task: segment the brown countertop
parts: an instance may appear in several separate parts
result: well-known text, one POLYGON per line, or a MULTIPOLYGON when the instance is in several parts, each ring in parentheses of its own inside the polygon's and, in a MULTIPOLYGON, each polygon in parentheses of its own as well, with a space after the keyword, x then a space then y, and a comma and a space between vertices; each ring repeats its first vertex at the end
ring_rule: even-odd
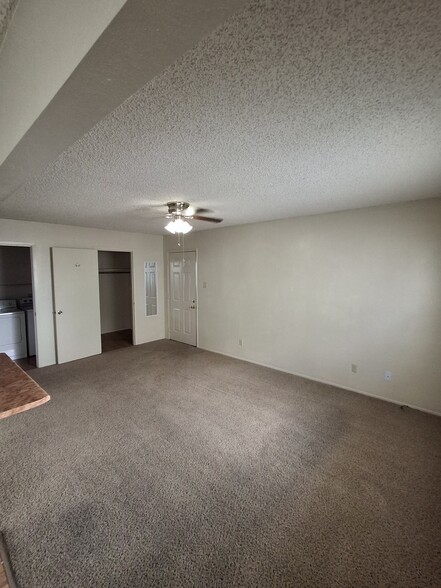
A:
POLYGON ((4 353, 0 353, 0 419, 22 412, 41 405, 50 400, 50 396, 29 376, 12 360, 4 353))

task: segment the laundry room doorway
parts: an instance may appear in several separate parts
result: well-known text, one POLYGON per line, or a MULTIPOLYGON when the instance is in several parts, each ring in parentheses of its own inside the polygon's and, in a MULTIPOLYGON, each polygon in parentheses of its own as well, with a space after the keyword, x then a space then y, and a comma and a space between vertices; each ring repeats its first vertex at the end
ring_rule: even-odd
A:
POLYGON ((132 311, 133 307, 132 284, 132 256, 131 252, 107 251, 98 251, 99 281, 100 305, 101 331, 102 352, 111 351, 133 345, 133 320, 132 311))
POLYGON ((35 324, 32 252, 32 247, 28 245, 6 244, 0 244, 0 351, 5 353, 26 371, 38 367, 35 324))

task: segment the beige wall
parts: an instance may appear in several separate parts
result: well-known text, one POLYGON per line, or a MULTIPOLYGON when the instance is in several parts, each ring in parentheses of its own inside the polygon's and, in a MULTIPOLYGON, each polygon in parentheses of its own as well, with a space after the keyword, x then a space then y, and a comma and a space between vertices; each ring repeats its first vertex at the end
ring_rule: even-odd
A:
MULTIPOLYGON (((32 245, 32 257, 34 277, 34 306, 36 313, 36 333, 39 367, 55 363, 55 348, 50 251, 50 247, 65 247, 88 248, 100 250, 112 250, 133 252, 134 320, 134 342, 138 344, 164 338, 164 317, 163 300, 164 294, 162 272, 158 275, 159 301, 159 315, 150 317, 145 317, 144 290, 144 260, 156 260, 162 265, 163 253, 162 236, 154 236, 136 233, 129 233, 60 225, 0 219, 0 244, 14 244, 18 243, 32 245)), ((87 293, 84 294, 84 304, 87 304, 87 293)))
MULTIPOLYGON (((199 347, 230 355, 431 411, 441 412, 441 199, 416 202, 191 233, 185 236, 186 249, 197 248, 199 257, 199 347), (392 381, 384 381, 385 370, 392 371, 392 381), (351 363, 358 364, 358 373, 351 373, 351 363)), ((165 237, 165 250, 176 250, 176 237, 165 237)))

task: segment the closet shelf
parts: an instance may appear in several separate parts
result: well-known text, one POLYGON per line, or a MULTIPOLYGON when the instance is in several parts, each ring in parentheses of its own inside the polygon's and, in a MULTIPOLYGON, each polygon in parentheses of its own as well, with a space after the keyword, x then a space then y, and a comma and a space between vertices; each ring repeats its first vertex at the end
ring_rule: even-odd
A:
POLYGON ((100 274, 119 273, 125 273, 129 274, 131 273, 130 269, 124 268, 100 268, 99 271, 100 274))
POLYGON ((32 284, 29 282, 25 282, 27 283, 22 283, 4 284, 0 284, 1 287, 22 286, 29 286, 32 284))

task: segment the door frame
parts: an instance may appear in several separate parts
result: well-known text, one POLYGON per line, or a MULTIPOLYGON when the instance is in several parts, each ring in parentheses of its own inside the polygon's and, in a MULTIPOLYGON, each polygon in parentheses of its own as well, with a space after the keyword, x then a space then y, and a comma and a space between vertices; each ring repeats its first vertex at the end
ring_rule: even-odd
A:
POLYGON ((170 275, 169 271, 170 261, 170 255, 175 254, 195 253, 195 279, 196 299, 197 303, 196 310, 196 342, 195 347, 199 347, 199 299, 198 268, 198 248, 192 248, 194 249, 174 250, 167 251, 166 284, 166 290, 167 288, 166 297, 167 303, 166 307, 167 317, 167 338, 171 340, 170 333, 170 275))
MULTIPOLYGON (((133 250, 129 251, 120 249, 98 248, 96 253, 103 252, 126 253, 130 254, 130 262, 131 302, 131 314, 132 342, 132 346, 137 345, 136 338, 135 305, 135 296, 134 259, 134 255, 133 250)), ((99 273, 99 266, 98 271, 99 273)))
POLYGON ((36 298, 35 281, 34 258, 34 243, 20 242, 0 241, 0 246, 19 247, 24 247, 30 249, 31 276, 32 284, 31 282, 32 290, 33 305, 34 315, 34 331, 36 354, 36 367, 39 367, 38 335, 38 321, 37 317, 38 295, 36 298))

